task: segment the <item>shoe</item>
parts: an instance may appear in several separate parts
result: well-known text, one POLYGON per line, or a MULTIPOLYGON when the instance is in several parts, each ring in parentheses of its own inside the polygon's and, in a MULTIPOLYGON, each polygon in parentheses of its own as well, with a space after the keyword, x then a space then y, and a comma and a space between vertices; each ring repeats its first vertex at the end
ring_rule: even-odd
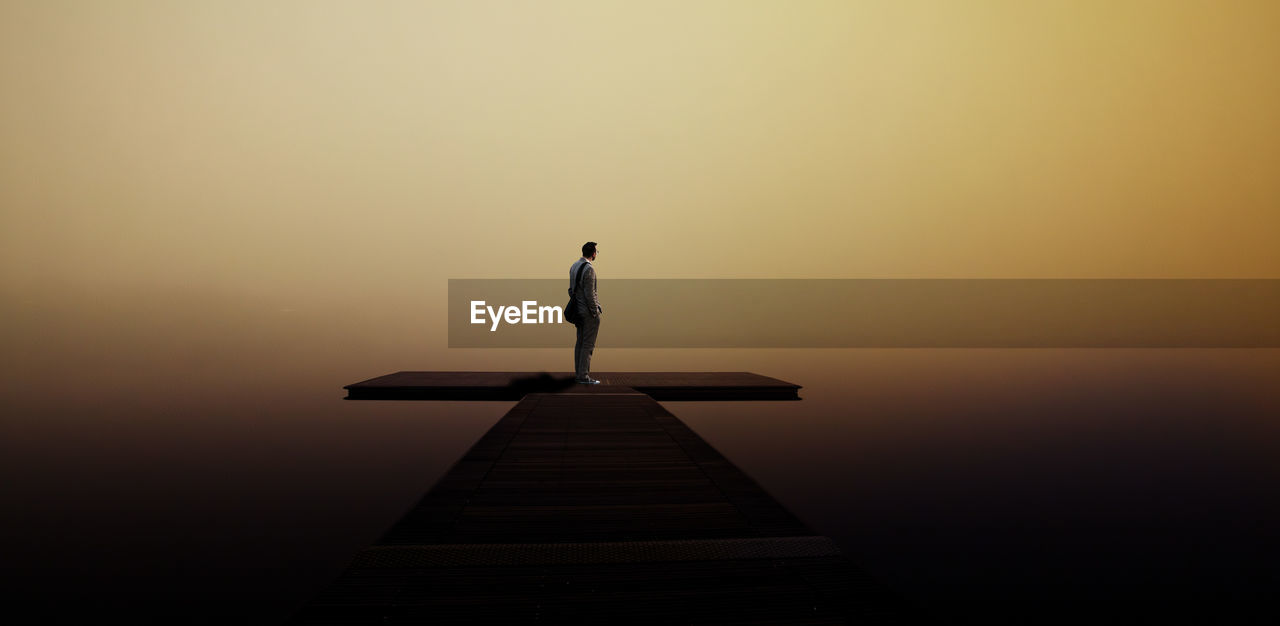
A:
POLYGON ((577 382, 580 384, 600 384, 601 381, 593 379, 588 376, 586 379, 577 379, 576 383, 577 382))

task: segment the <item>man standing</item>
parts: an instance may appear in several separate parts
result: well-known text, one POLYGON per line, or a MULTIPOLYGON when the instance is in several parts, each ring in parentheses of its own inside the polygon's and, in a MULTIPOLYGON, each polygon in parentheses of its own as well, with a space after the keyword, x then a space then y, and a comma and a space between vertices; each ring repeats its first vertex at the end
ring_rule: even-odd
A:
POLYGON ((582 258, 571 265, 569 294, 577 309, 581 321, 576 326, 576 339, 574 352, 576 381, 583 384, 598 384, 602 382, 589 376, 590 362, 599 328, 602 310, 597 293, 597 278, 591 261, 595 260, 598 254, 596 242, 588 242, 582 246, 582 258), (578 269, 585 264, 582 275, 580 291, 575 283, 578 269))

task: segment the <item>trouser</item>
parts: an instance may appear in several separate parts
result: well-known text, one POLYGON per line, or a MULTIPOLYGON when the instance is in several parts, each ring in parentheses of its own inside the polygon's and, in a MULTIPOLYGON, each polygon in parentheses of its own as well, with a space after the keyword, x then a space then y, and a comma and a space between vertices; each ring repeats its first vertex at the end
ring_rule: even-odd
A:
POLYGON ((583 380, 588 376, 590 369, 590 364, 600 324, 600 318, 592 316, 585 311, 580 311, 583 317, 582 323, 576 326, 576 339, 574 351, 575 365, 575 372, 578 380, 583 380))

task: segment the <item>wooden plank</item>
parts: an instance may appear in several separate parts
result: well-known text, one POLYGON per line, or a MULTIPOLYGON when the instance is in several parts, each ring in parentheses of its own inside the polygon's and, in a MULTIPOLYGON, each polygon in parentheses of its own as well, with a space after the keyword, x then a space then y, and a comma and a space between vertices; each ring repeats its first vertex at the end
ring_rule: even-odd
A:
POLYGON ((573 373, 462 371, 402 371, 344 386, 351 400, 519 400, 531 393, 603 394, 638 391, 658 400, 797 400, 801 386, 750 372, 596 372, 591 375, 603 383, 599 385, 582 385, 575 382, 573 373))
POLYGON ((294 617, 298 624, 339 624, 537 620, 597 623, 608 619, 665 623, 898 623, 907 617, 903 603, 844 558, 830 539, 817 535, 650 396, 633 391, 608 394, 530 394, 509 411, 376 544, 358 554, 338 580, 294 617))

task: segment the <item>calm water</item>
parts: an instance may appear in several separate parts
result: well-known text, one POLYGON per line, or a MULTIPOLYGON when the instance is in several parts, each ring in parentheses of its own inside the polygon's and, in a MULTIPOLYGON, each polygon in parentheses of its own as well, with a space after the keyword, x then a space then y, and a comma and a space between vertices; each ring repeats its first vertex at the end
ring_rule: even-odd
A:
MULTIPOLYGON (((749 370, 802 384, 802 403, 670 402, 664 404, 821 534, 830 535, 855 562, 933 614, 956 623, 1131 623, 1136 615, 1195 622, 1242 621, 1248 607, 1262 624, 1276 617, 1271 601, 1280 549, 1280 350, 613 350, 598 348, 596 370, 749 370)), ((572 361, 566 350, 446 350, 442 332, 420 326, 421 302, 342 304, 124 290, 6 297, 0 443, 6 526, 0 545, 8 601, 34 605, 48 616, 116 613, 141 621, 277 624, 337 575, 352 555, 378 537, 511 406, 511 402, 346 402, 341 385, 402 369, 567 370, 572 361)))

